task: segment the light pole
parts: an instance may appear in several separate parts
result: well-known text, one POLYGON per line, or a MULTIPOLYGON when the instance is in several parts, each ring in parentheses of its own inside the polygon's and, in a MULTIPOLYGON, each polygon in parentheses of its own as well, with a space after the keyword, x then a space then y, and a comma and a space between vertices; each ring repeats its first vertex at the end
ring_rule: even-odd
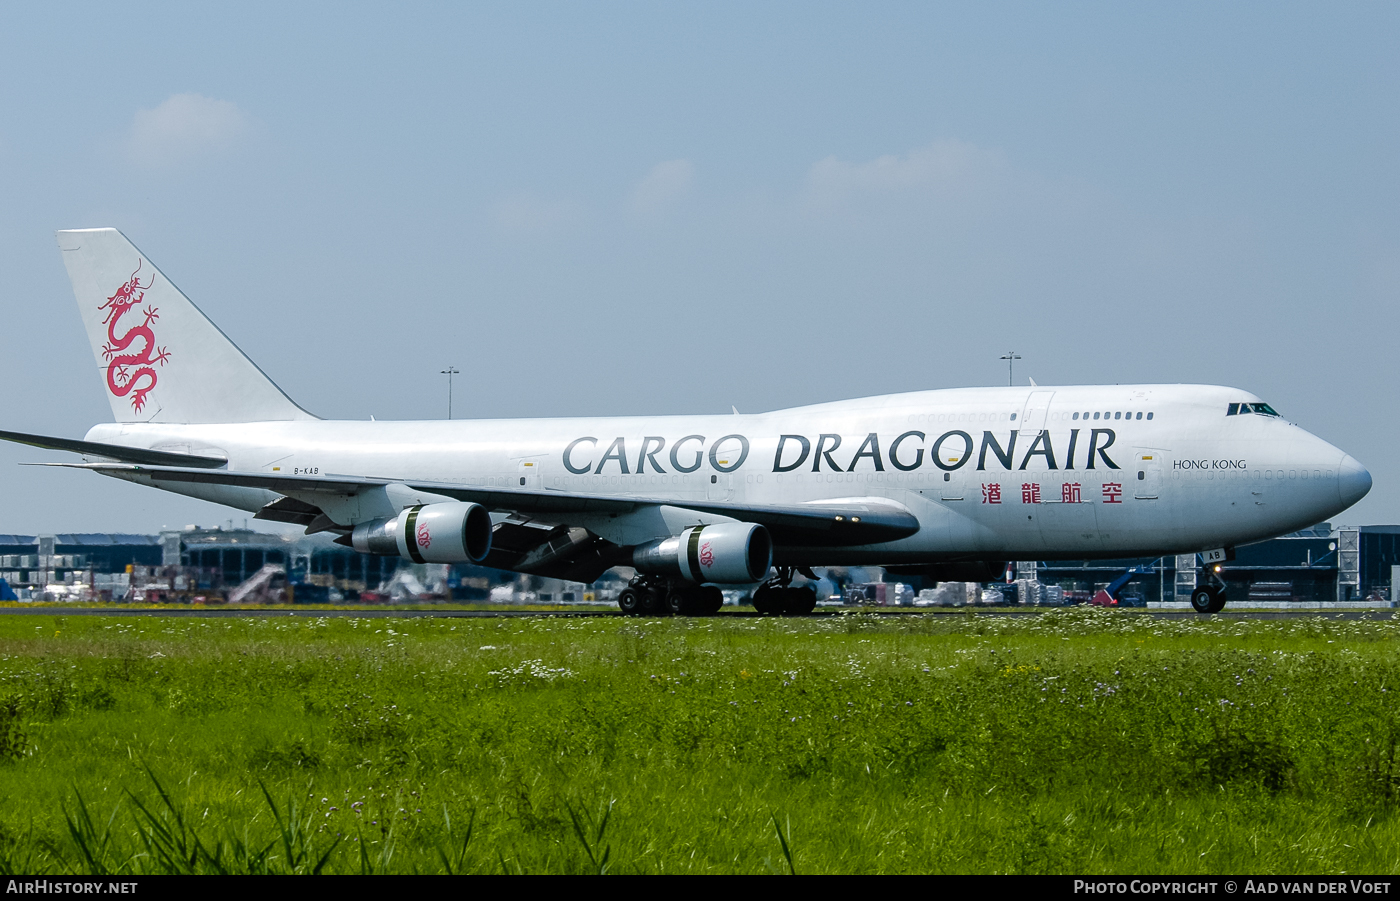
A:
POLYGON ((1015 360, 1023 359, 1013 351, 1009 351, 998 359, 1008 361, 1008 387, 1013 385, 1012 369, 1015 360))
POLYGON ((449 386, 448 420, 452 420, 452 378, 454 374, 460 374, 460 371, 450 366, 448 368, 440 371, 440 374, 448 374, 449 386))

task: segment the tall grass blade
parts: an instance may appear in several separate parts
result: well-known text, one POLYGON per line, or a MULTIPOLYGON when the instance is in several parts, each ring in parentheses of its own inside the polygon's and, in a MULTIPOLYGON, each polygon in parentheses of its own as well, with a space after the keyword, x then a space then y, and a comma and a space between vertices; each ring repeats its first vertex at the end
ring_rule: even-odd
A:
POLYGON ((791 833, 790 816, 787 820, 787 833, 786 837, 776 818, 776 814, 770 812, 770 816, 781 847, 782 852, 787 863, 790 875, 797 875, 796 872, 790 842, 791 833))

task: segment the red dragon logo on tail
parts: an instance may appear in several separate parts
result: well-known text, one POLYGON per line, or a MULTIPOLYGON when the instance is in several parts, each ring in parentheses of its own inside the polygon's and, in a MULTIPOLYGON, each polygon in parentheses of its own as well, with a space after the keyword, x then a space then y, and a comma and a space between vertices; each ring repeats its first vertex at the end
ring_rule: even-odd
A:
POLYGON ((144 321, 139 325, 134 325, 121 335, 117 334, 118 324, 128 310, 143 303, 145 291, 154 283, 154 273, 144 286, 137 276, 144 261, 138 259, 138 266, 131 276, 98 310, 108 310, 104 323, 108 326, 108 342, 101 351, 108 362, 107 381, 110 391, 116 396, 124 397, 130 394, 133 408, 138 413, 143 410, 147 397, 159 379, 154 366, 162 366, 171 358, 167 348, 156 346, 151 323, 159 318, 157 308, 148 305, 144 312, 144 321), (139 352, 131 349, 140 338, 139 352))

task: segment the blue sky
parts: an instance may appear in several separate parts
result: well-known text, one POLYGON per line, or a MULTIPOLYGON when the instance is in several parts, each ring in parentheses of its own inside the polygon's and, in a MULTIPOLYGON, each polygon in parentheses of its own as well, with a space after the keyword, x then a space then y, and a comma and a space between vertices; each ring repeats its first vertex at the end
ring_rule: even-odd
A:
MULTIPOLYGON (((110 415, 51 232, 61 227, 118 226, 295 399, 323 417, 420 419, 445 415, 444 367, 455 364, 457 417, 751 411, 899 390, 1004 383, 1003 352, 1018 351, 1018 383, 1208 382, 1244 387, 1371 467, 1376 487, 1346 522, 1400 522, 1400 471, 1391 361, 1400 306, 1400 8, 1392 4, 510 4, 506 5, 11 5, 0 63, 0 241, 9 389, 0 400, 5 428, 77 436, 110 415)), ((223 509, 74 472, 19 470, 14 463, 63 456, 0 447, 0 531, 145 530, 228 521, 223 509)))

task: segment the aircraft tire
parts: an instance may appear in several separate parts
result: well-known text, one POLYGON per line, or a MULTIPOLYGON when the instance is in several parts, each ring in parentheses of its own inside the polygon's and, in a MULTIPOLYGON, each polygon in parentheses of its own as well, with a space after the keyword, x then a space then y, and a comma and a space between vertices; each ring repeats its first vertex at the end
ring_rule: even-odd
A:
POLYGON ((689 583, 677 582, 670 586, 664 606, 669 614, 675 615, 694 616, 706 615, 712 612, 709 608, 711 603, 710 593, 713 592, 718 595, 721 605, 723 597, 718 588, 701 586, 689 583))
POLYGON ((644 585, 636 588, 639 599, 638 608, 640 614, 645 616, 662 615, 666 612, 662 602, 663 598, 659 597, 655 589, 649 586, 644 585))
POLYGON ((689 615, 694 607, 693 596, 693 590, 690 586, 679 584, 672 584, 666 589, 664 597, 659 605, 659 611, 664 615, 689 615))
POLYGON ((617 603, 622 613, 626 615, 634 616, 641 615, 641 600, 636 589, 629 587, 622 590, 619 594, 617 599, 617 603))
POLYGON ((723 606, 724 598, 722 590, 716 586, 705 586, 698 591, 697 610, 698 615, 714 615, 719 613, 723 606))
POLYGON ((752 595, 752 602, 755 609, 760 615, 779 615, 783 613, 785 605, 782 590, 772 585, 765 584, 759 586, 752 595))
POLYGON ((799 588, 789 588, 785 590, 785 596, 784 611, 787 615, 800 616, 810 615, 815 609, 817 599, 815 589, 808 586, 799 588))
POLYGON ((1210 614, 1218 613, 1225 607, 1226 595, 1223 590, 1202 586, 1195 589, 1191 596, 1191 603, 1194 610, 1199 613, 1210 614))

